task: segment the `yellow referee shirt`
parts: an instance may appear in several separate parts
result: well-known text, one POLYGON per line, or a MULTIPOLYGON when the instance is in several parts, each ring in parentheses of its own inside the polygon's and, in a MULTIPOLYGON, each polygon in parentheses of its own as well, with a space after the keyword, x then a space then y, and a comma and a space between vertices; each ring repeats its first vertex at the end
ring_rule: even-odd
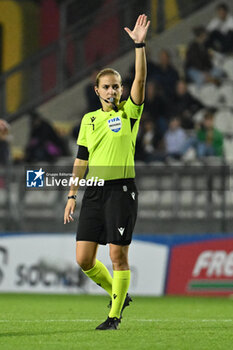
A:
POLYGON ((97 177, 100 179, 109 180, 129 178, 135 178, 134 161, 135 145, 139 126, 139 122, 143 109, 143 105, 135 105, 130 97, 125 101, 121 102, 117 111, 112 110, 108 112, 105 112, 101 109, 85 114, 82 120, 79 134, 77 142, 78 145, 87 147, 89 153, 88 164, 89 169, 87 179, 93 177, 97 177))

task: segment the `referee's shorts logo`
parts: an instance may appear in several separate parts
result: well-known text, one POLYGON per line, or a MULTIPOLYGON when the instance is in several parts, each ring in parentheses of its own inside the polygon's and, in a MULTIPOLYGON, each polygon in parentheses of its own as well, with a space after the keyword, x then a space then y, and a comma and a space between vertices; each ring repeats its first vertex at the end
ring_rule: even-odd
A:
POLYGON ((121 236, 123 236, 125 228, 124 227, 120 227, 119 229, 118 227, 118 230, 121 236))
POLYGON ((120 117, 118 116, 113 118, 112 118, 108 120, 108 125, 110 129, 114 132, 119 132, 122 126, 122 122, 120 117))

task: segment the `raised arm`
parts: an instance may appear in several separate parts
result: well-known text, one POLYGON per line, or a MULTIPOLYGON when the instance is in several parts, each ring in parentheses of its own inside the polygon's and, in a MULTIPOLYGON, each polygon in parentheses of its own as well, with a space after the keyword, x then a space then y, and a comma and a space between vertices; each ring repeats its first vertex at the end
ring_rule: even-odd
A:
POLYGON ((147 33, 150 23, 151 22, 147 20, 147 16, 144 14, 139 16, 134 27, 133 31, 126 27, 124 29, 135 43, 135 77, 131 89, 131 97, 134 103, 139 105, 143 103, 145 98, 145 87, 147 71, 146 60, 146 54, 144 45, 147 33))

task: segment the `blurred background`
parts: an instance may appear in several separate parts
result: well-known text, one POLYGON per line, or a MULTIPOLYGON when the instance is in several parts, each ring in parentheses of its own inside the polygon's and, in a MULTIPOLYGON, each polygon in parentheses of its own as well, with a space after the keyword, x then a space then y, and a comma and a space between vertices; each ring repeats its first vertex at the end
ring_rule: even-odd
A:
MULTIPOLYGON (((11 236, 17 238, 26 234, 27 239, 41 233, 60 238, 69 233, 75 235, 77 222, 63 226, 63 213, 67 197, 67 191, 26 191, 25 166, 36 170, 47 165, 62 167, 70 171, 77 152, 76 141, 82 116, 87 112, 101 107, 93 89, 96 74, 102 68, 110 66, 118 70, 122 74, 124 89, 123 99, 128 97, 134 73, 134 48, 123 28, 127 26, 132 29, 139 14, 146 13, 151 21, 151 26, 147 41, 148 73, 145 106, 138 136, 135 156, 136 160, 137 183, 140 194, 138 217, 134 238, 166 246, 162 287, 158 293, 164 293, 169 253, 173 244, 188 242, 219 242, 213 249, 225 251, 225 255, 215 261, 225 261, 233 249, 233 199, 231 181, 231 169, 233 158, 233 12, 232 1, 190 0, 88 0, 84 1, 68 0, 0 0, 0 211, 0 244, 3 250, 11 236)), ((76 217, 80 207, 82 195, 78 199, 76 217)), ((227 290, 233 292, 232 284, 227 290)))

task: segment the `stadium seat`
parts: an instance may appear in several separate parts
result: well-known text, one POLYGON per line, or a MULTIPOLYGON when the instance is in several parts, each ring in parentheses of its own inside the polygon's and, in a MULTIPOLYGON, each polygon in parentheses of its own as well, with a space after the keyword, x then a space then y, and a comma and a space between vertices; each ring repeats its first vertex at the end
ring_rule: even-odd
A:
POLYGON ((202 109, 200 110, 193 115, 193 119, 195 123, 200 123, 203 119, 204 115, 206 111, 205 109, 202 109))
POLYGON ((217 128, 224 133, 232 133, 233 131, 233 117, 232 113, 228 110, 226 109, 222 109, 215 113, 215 124, 216 128, 217 128))
POLYGON ((153 206, 158 202, 159 196, 158 191, 141 191, 140 194, 140 200, 139 205, 144 206, 153 206))
POLYGON ((63 191, 59 191, 47 191, 45 196, 44 191, 26 191, 22 193, 20 211, 20 215, 26 219, 30 218, 31 219, 52 219, 54 222, 59 221, 59 223, 63 214, 64 206, 63 200, 62 202, 63 191))
POLYGON ((226 59, 223 65, 223 67, 222 67, 227 74, 230 79, 233 79, 233 61, 232 57, 230 57, 226 59))
POLYGON ((225 157, 227 161, 233 161, 233 140, 231 139, 225 139, 224 143, 224 147, 225 157))
POLYGON ((199 98, 204 105, 208 107, 216 107, 218 104, 218 99, 219 95, 218 92, 218 88, 212 84, 204 84, 200 89, 200 98, 199 98))
POLYGON ((233 84, 228 82, 226 82, 219 88, 218 93, 218 101, 219 105, 221 105, 231 107, 233 106, 233 84))
MULTIPOLYGON (((3 212, 4 214, 5 216, 6 214, 6 209, 5 211, 7 200, 7 192, 4 188, 0 187, 0 213, 3 212)), ((2 179, 0 177, 0 184, 2 183, 2 179)), ((1 214, 0 217, 2 216, 1 214)))
POLYGON ((222 201, 222 196, 219 191, 213 191, 212 196, 212 200, 214 205, 219 207, 220 205, 221 207, 222 201))
POLYGON ((0 165, 0 223, 1 228, 0 230, 7 227, 13 227, 12 225, 16 224, 17 226, 18 214, 18 208, 17 203, 18 205, 17 187, 13 182, 11 176, 10 168, 7 166, 0 165))
POLYGON ((160 179, 160 185, 162 189, 166 190, 173 189, 172 187, 173 187, 171 176, 172 175, 166 175, 161 178, 160 179))
POLYGON ((204 191, 198 191, 194 192, 195 194, 195 204, 198 205, 196 206, 207 205, 207 193, 206 191, 202 192, 204 191))
POLYGON ((233 203, 233 192, 229 190, 230 191, 226 191, 226 203, 227 207, 231 207, 232 209, 233 203))
POLYGON ((199 100, 201 100, 200 94, 200 90, 198 86, 196 84, 190 83, 187 86, 187 88, 190 94, 194 97, 199 100))
POLYGON ((194 200, 194 192, 192 191, 184 191, 180 192, 180 194, 179 199, 180 197, 180 202, 181 206, 189 206, 189 207, 193 204, 194 200))
POLYGON ((160 200, 161 206, 166 206, 170 207, 172 204, 173 202, 174 204, 174 199, 175 191, 165 191, 161 192, 161 195, 160 200))

